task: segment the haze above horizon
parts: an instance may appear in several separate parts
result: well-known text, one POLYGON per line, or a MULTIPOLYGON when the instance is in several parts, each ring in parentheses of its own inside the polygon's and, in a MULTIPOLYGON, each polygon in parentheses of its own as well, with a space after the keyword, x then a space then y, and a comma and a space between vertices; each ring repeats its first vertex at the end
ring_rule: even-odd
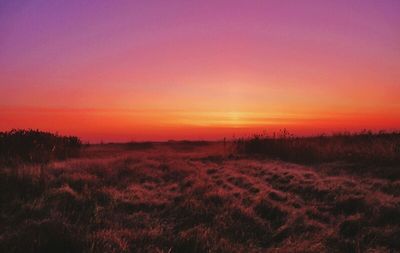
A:
POLYGON ((295 134, 309 134, 342 130, 379 129, 398 130, 400 126, 400 1, 340 1, 142 1, 101 1, 1 1, 0 6, 0 131, 16 128, 34 128, 79 136, 90 141, 166 140, 171 139, 215 139, 265 130, 274 131, 285 127, 295 134))

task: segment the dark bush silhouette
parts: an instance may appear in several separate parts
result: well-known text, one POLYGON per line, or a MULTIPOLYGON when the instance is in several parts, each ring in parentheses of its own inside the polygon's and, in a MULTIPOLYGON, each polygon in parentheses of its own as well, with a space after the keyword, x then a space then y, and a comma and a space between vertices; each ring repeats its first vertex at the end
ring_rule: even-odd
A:
POLYGON ((400 144, 400 132, 387 133, 382 131, 377 133, 369 131, 364 131, 356 133, 349 133, 347 132, 334 134, 330 136, 324 135, 309 137, 296 137, 284 129, 277 134, 270 135, 264 134, 255 135, 249 138, 238 139, 235 141, 238 151, 247 154, 267 156, 271 158, 277 158, 288 161, 304 163, 313 163, 339 161, 358 162, 363 162, 367 164, 391 165, 400 164, 400 154, 399 150, 400 144))
POLYGON ((12 130, 8 132, 0 132, 0 165, 10 166, 17 165, 20 163, 39 164, 46 163, 53 159, 62 160, 71 157, 78 156, 82 143, 78 137, 70 136, 62 136, 37 130, 12 130))

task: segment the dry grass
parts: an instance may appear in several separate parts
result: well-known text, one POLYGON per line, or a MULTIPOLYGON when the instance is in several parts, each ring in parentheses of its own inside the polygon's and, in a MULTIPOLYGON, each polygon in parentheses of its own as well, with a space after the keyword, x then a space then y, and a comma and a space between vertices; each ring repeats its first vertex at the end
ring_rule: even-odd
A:
POLYGON ((38 167, 28 166, 17 175, 13 169, 2 169, 0 179, 0 252, 391 252, 400 251, 400 181, 361 174, 348 174, 346 170, 334 170, 342 164, 319 165, 319 167, 298 165, 275 160, 256 159, 245 156, 232 155, 222 143, 154 143, 156 144, 98 145, 86 147, 79 158, 49 163, 43 174, 37 173, 38 167))
MULTIPOLYGON (((248 155, 252 155, 311 165, 319 164, 325 162, 345 162, 352 165, 361 165, 363 171, 356 171, 357 173, 364 172, 375 173, 375 176, 390 178, 400 178, 400 172, 397 168, 400 164, 400 132, 394 132, 388 133, 383 131, 375 133, 368 131, 364 131, 356 133, 339 133, 329 136, 325 135, 310 137, 297 137, 288 133, 285 129, 279 133, 271 135, 264 134, 260 135, 255 135, 249 138, 239 139, 235 141, 237 148, 239 152, 248 155), (379 168, 376 172, 373 170, 379 168)), ((351 170, 355 171, 357 166, 352 166, 351 170)))

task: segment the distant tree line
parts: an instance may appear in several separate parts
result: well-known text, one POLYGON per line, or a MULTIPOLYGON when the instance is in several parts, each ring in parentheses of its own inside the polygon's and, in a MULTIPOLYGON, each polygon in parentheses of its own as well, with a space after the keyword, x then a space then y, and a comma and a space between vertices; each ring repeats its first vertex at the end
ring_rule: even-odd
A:
POLYGON ((61 136, 57 134, 35 130, 13 130, 4 132, 0 132, 0 165, 9 166, 17 165, 22 163, 37 164, 47 163, 52 160, 62 160, 71 157, 78 156, 83 143, 78 137, 72 136, 61 136))

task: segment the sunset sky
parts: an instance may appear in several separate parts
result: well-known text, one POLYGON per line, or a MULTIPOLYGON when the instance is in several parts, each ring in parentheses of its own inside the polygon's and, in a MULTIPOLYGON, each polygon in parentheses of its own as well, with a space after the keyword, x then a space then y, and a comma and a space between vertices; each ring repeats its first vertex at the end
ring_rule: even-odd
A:
POLYGON ((86 141, 116 141, 184 139, 216 139, 266 130, 273 131, 285 127, 295 134, 312 134, 342 130, 377 129, 400 130, 400 1, 350 0, 324 1, 320 0, 204 1, 99 1, 28 1, 0 1, 0 131, 16 128, 34 128, 79 136, 86 141))

